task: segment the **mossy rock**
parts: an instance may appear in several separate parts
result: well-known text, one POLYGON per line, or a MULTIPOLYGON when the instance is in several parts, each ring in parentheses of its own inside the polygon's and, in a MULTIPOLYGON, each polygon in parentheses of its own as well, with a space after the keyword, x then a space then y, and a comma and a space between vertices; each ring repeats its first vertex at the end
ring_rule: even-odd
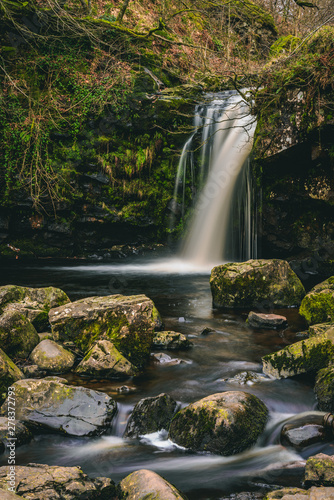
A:
MULTIPOLYGON (((33 436, 31 432, 26 425, 18 420, 14 420, 15 432, 15 445, 20 446, 26 444, 30 442, 33 436)), ((6 446, 10 441, 12 437, 9 432, 8 420, 7 417, 0 417, 0 442, 6 446)))
POLYGON ((308 333, 310 337, 314 336, 321 335, 333 327, 333 324, 331 323, 321 323, 319 324, 315 324, 310 326, 308 330, 308 333))
POLYGON ((51 340, 45 339, 36 346, 30 355, 30 359, 34 365, 37 365, 38 369, 45 371, 48 373, 65 373, 71 369, 75 361, 75 355, 62 347, 62 346, 51 340))
POLYGON ((39 337, 35 328, 27 318, 18 311, 14 310, 6 310, 0 317, 0 346, 10 357, 24 358, 28 357, 31 352, 39 342, 39 337))
POLYGON ((123 479, 120 483, 120 487, 126 500, 186 500, 187 497, 181 493, 170 483, 153 471, 142 469, 132 473, 123 479))
POLYGON ((20 369, 16 366, 14 362, 7 356, 5 352, 0 349, 0 404, 6 399, 7 395, 7 389, 15 382, 21 379, 24 379, 24 376, 20 369))
POLYGON ((254 395, 243 392, 228 391, 228 392, 214 394, 189 405, 177 413, 173 419, 170 427, 169 438, 181 446, 196 451, 206 451, 227 456, 242 452, 254 444, 264 429, 267 419, 268 411, 264 403, 254 395))
POLYGON ((334 366, 329 366, 322 369, 317 373, 314 389, 318 405, 319 410, 334 413, 334 366))
POLYGON ((305 293, 302 283, 286 261, 277 259, 273 259, 267 260, 261 259, 259 260, 250 260, 240 263, 230 263, 214 267, 211 273, 210 283, 214 306, 222 308, 251 308, 262 309, 269 304, 272 307, 287 307, 299 305, 305 293))
POLYGON ((177 332, 171 331, 163 331, 156 333, 153 339, 153 344, 152 348, 156 349, 179 350, 188 349, 193 345, 192 342, 187 339, 186 335, 177 332))
POLYGON ((274 42, 270 48, 269 54, 270 58, 274 58, 276 59, 279 57, 288 55, 300 44, 301 40, 299 37, 294 36, 290 34, 290 35, 280 37, 279 39, 274 42))
POLYGON ((319 453, 318 455, 312 456, 307 459, 305 470, 305 476, 304 483, 306 487, 315 486, 323 486, 334 487, 334 457, 319 453))
POLYGON ((289 377, 304 373, 317 371, 325 367, 330 363, 334 362, 334 328, 330 328, 326 333, 297 342, 283 349, 272 354, 267 355, 262 358, 263 364, 263 372, 268 375, 278 379, 289 377))
POLYGON ((308 324, 311 325, 323 323, 327 322, 334 323, 334 276, 314 286, 309 293, 303 299, 299 310, 299 314, 304 317, 308 324))
POLYGON ((268 493, 264 498, 263 500, 293 500, 294 495, 295 496, 297 500, 307 500, 308 498, 308 491, 304 489, 293 487, 295 488, 285 488, 278 490, 273 491, 268 493))

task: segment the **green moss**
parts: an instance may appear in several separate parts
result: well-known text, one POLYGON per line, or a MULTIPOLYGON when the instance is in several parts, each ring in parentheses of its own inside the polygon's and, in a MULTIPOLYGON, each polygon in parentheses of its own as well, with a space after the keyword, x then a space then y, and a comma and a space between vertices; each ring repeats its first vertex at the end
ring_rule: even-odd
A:
POLYGON ((301 40, 300 38, 292 35, 288 35, 279 38, 270 48, 269 56, 272 58, 277 58, 283 55, 286 56, 290 53, 300 44, 301 40))
POLYGON ((334 276, 315 286, 303 299, 298 313, 305 318, 309 325, 328 322, 334 322, 334 276))

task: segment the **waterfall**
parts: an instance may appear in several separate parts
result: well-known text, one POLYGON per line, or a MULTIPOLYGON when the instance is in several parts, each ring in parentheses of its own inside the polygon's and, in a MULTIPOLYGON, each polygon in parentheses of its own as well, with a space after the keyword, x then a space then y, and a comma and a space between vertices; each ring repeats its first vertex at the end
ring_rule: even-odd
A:
POLYGON ((199 265, 216 264, 225 261, 245 260, 256 257, 256 228, 252 195, 253 190, 248 157, 252 147, 255 127, 255 117, 251 115, 249 105, 236 92, 230 91, 211 96, 210 100, 201 105, 195 106, 194 131, 185 144, 180 158, 175 187, 174 201, 182 188, 182 217, 184 212, 186 186, 194 192, 197 185, 200 189, 183 245, 182 256, 185 260, 199 265))

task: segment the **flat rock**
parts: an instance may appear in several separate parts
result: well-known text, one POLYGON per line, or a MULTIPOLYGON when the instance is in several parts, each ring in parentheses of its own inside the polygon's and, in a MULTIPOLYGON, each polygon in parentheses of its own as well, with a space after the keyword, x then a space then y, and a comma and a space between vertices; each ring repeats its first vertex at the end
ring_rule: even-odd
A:
POLYGON ((287 327, 287 318, 284 316, 273 314, 269 314, 259 313, 252 311, 248 314, 247 322, 249 326, 253 328, 268 329, 279 329, 287 327))
POLYGON ((299 310, 299 314, 304 317, 309 325, 319 324, 328 322, 330 323, 334 323, 334 275, 326 280, 318 284, 310 290, 303 299, 299 310))
POLYGON ((305 487, 316 486, 323 486, 330 487, 334 486, 334 456, 330 456, 320 453, 316 455, 308 458, 306 463, 305 474, 305 487))
POLYGON ((292 447, 298 450, 301 450, 306 447, 316 443, 320 443, 326 441, 326 437, 327 438, 325 429, 322 425, 310 424, 303 425, 299 426, 295 426, 294 424, 285 424, 282 429, 281 434, 281 443, 286 446, 292 447))
POLYGON ((30 360, 37 366, 39 370, 43 370, 49 373, 64 373, 70 370, 74 364, 75 360, 75 355, 52 340, 47 339, 40 342, 34 349, 30 355, 30 360))
MULTIPOLYGON (((68 386, 57 379, 25 379, 15 383, 16 417, 34 430, 47 429, 75 436, 81 436, 101 434, 109 428, 117 406, 115 401, 105 393, 81 387, 68 386)), ((8 408, 7 399, 1 408, 1 415, 7 415, 8 408)))
POLYGON ((18 311, 6 310, 0 317, 0 346, 10 357, 27 358, 31 352, 39 342, 39 338, 36 330, 30 321, 18 311))
POLYGON ((171 484, 153 471, 143 469, 134 472, 123 479, 120 483, 120 487, 126 498, 128 500, 181 500, 186 498, 171 484))
POLYGON ((192 342, 189 341, 185 335, 177 332, 171 331, 163 331, 155 334, 153 340, 153 344, 152 348, 157 349, 178 350, 187 349, 192 346, 192 342))
POLYGON ((7 395, 7 390, 9 386, 13 385, 13 383, 21 379, 24 379, 24 376, 20 369, 16 366, 14 362, 7 356, 5 352, 0 349, 0 404, 6 399, 7 395))

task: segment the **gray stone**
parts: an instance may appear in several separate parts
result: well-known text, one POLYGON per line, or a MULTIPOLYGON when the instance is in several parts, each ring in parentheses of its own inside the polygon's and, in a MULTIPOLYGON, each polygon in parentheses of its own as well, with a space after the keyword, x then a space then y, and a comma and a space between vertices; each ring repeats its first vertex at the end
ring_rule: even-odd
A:
POLYGON ((260 382, 264 381, 268 381, 268 378, 258 373, 250 371, 245 371, 237 374, 233 377, 232 378, 224 379, 223 380, 228 383, 243 385, 253 385, 260 382))
POLYGON ((273 314, 269 314, 259 313, 252 311, 248 314, 247 322, 249 326, 253 328, 266 329, 279 329, 287 327, 287 318, 284 316, 273 314))
POLYGON ((153 349, 161 349, 176 350, 187 349, 192 346, 192 342, 189 341, 185 335, 177 332, 171 331, 165 331, 156 333, 153 339, 153 349))
POLYGON ((24 423, 18 420, 11 421, 9 426, 8 417, 0 417, 0 440, 5 446, 15 437, 15 443, 16 447, 28 443, 32 438, 32 434, 31 432, 24 423), (15 429, 15 431, 12 430, 15 429))
POLYGON ((167 354, 165 353, 154 353, 152 356, 153 359, 160 364, 165 365, 171 366, 172 365, 177 365, 182 363, 182 360, 178 358, 173 358, 167 354))
POLYGON ((126 499, 129 500, 181 500, 186 498, 172 485, 153 471, 143 469, 134 472, 122 480, 120 484, 121 491, 124 493, 126 499))
POLYGON ((30 355, 30 360, 41 370, 51 373, 64 373, 68 371, 73 367, 75 360, 75 355, 52 340, 47 339, 40 342, 34 349, 30 355))
POLYGON ((301 450, 306 447, 316 443, 320 443, 326 440, 326 433, 325 429, 322 425, 310 424, 302 425, 297 427, 293 424, 285 424, 281 431, 281 443, 285 446, 293 447, 298 450, 301 450))
POLYGON ((17 311, 6 310, 0 317, 0 346, 10 357, 27 358, 31 352, 39 342, 39 338, 35 328, 27 318, 17 311))
POLYGON ((15 382, 19 380, 24 378, 24 376, 20 369, 13 362, 0 348, 0 404, 6 399, 7 395, 7 389, 15 382))
POLYGON ((39 369, 37 365, 27 365, 23 367, 22 366, 22 371, 24 374, 26 378, 41 378, 46 376, 46 371, 42 370, 39 369))

